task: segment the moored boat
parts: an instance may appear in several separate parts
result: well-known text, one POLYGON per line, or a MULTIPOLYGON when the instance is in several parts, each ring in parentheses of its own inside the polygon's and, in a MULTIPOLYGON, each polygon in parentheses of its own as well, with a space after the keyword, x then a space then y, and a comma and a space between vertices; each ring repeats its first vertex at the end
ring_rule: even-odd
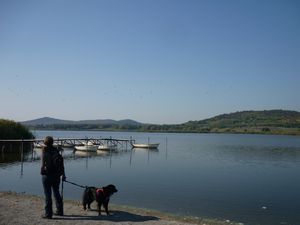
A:
MULTIPOLYGON (((33 146, 35 148, 42 148, 46 146, 44 143, 34 143, 33 146)), ((58 147, 60 147, 58 144, 54 143, 53 146, 57 148, 58 147)))
POLYGON ((64 143, 62 146, 62 147, 67 148, 73 148, 76 146, 74 144, 64 143))
POLYGON ((75 148, 75 150, 81 151, 92 152, 96 152, 98 147, 98 145, 94 145, 94 143, 90 141, 86 142, 88 143, 85 143, 81 146, 77 146, 73 147, 75 148))
POLYGON ((35 143, 33 144, 34 148, 42 148, 46 145, 39 143, 35 143))
POLYGON ((145 144, 139 143, 141 144, 136 143, 138 144, 134 143, 136 144, 132 144, 133 148, 143 148, 154 149, 158 148, 159 144, 160 143, 151 143, 145 144))

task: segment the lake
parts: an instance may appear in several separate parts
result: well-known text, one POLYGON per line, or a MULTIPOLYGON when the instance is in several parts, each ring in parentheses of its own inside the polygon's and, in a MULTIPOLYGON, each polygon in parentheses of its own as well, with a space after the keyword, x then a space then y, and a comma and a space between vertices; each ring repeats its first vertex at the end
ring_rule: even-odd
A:
MULTIPOLYGON (((61 138, 68 137, 76 138, 93 137, 130 139, 131 136, 138 143, 154 142, 160 142, 158 150, 122 148, 116 153, 98 154, 85 156, 74 153, 72 149, 64 149, 65 164, 67 180, 83 185, 94 186, 104 186, 111 183, 116 185, 119 192, 111 198, 112 203, 157 210, 168 213, 180 215, 230 220, 247 224, 300 224, 300 137, 294 136, 221 134, 180 134, 120 132, 66 131, 34 131, 36 138, 43 138, 48 135, 61 138)), ((43 195, 40 172, 39 149, 26 153, 24 162, 20 161, 20 155, 2 154, 0 158, 0 191, 8 191, 25 192, 30 194, 43 195)), ((79 200, 83 192, 81 188, 65 183, 64 188, 64 198, 79 200)))

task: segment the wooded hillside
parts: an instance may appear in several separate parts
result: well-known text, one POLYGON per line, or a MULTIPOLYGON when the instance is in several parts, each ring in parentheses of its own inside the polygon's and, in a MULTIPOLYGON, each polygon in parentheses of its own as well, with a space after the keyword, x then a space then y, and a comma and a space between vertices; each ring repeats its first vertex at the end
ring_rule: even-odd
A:
POLYGON ((185 132, 208 133, 247 133, 270 134, 279 134, 300 135, 300 112, 284 110, 266 110, 264 111, 245 111, 219 115, 208 119, 195 121, 190 121, 182 124, 168 125, 133 123, 130 119, 122 123, 110 123, 94 124, 90 122, 86 123, 56 124, 41 124, 33 126, 34 125, 28 126, 32 129, 51 129, 74 130, 94 130, 117 131, 131 131, 154 132, 185 132))
POLYGON ((216 133, 244 133, 267 134, 277 134, 300 135, 300 112, 283 110, 270 110, 266 111, 245 111, 232 113, 228 114, 224 114, 208 119, 196 121, 190 121, 182 124, 174 125, 145 125, 140 129, 144 131, 167 132, 183 132, 216 133))

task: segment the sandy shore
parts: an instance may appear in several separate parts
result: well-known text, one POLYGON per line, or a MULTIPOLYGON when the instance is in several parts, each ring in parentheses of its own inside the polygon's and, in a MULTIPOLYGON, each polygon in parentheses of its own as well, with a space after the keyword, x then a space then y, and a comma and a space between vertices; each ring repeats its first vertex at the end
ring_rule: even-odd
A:
POLYGON ((0 192, 0 225, 26 225, 43 224, 47 225, 54 224, 75 225, 94 224, 110 225, 114 224, 121 225, 181 225, 202 224, 211 225, 234 224, 228 221, 220 221, 191 218, 184 218, 163 214, 159 212, 114 205, 110 205, 111 216, 104 215, 100 216, 97 216, 96 205, 92 205, 92 211, 83 211, 79 201, 64 200, 64 205, 65 215, 61 217, 55 215, 52 220, 42 219, 41 216, 44 212, 44 199, 40 197, 10 192, 0 192))

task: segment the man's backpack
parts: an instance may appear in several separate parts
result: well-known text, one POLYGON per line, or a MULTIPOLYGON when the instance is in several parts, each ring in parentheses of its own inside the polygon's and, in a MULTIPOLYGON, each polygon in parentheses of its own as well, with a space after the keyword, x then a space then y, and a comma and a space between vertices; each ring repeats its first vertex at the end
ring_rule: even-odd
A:
POLYGON ((54 174, 58 176, 60 176, 64 174, 64 160, 62 156, 57 149, 51 149, 51 151, 47 152, 45 155, 45 159, 46 173, 49 174, 54 174))

